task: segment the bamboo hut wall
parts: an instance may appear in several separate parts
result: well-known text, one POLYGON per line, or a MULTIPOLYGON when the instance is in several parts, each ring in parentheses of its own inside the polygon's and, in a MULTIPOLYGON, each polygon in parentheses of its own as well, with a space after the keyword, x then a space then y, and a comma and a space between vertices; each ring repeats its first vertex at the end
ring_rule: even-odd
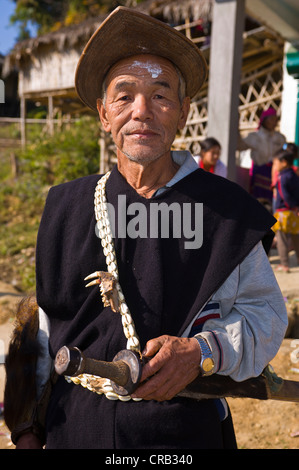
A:
POLYGON ((20 69, 19 78, 19 95, 29 97, 33 92, 36 96, 40 92, 51 92, 57 90, 63 90, 74 87, 74 74, 80 55, 80 51, 69 47, 62 51, 54 51, 49 48, 42 53, 38 53, 20 69))

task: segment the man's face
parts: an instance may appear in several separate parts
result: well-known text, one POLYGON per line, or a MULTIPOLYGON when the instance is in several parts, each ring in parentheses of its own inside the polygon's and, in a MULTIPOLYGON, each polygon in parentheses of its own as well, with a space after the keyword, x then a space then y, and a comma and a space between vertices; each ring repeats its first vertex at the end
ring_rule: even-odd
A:
POLYGON ((112 137, 117 147, 118 157, 125 156, 131 160, 144 165, 156 160, 169 152, 177 131, 184 127, 188 115, 190 99, 186 98, 180 104, 179 95, 179 77, 172 63, 163 58, 150 55, 139 55, 122 60, 114 65, 108 74, 106 81, 106 97, 104 105, 102 100, 98 100, 98 108, 101 121, 104 128, 107 132, 111 132, 112 137))

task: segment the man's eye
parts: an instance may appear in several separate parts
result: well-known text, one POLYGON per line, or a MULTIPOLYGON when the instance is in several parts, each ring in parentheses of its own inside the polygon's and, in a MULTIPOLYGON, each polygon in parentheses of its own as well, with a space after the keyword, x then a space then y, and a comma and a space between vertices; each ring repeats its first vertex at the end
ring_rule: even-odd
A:
POLYGON ((164 97, 164 96, 157 94, 155 96, 156 99, 163 99, 164 97))
POLYGON ((124 95, 120 97, 119 100, 124 101, 125 101, 129 100, 129 96, 128 95, 124 95))

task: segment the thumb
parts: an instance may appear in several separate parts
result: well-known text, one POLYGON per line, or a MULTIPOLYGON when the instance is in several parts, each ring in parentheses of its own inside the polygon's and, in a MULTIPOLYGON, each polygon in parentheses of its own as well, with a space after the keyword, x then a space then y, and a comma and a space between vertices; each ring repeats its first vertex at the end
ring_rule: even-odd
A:
POLYGON ((166 337, 162 336, 157 338, 152 339, 147 342, 145 347, 143 351, 142 352, 142 356, 148 357, 149 356, 154 356, 161 348, 166 340, 166 337))

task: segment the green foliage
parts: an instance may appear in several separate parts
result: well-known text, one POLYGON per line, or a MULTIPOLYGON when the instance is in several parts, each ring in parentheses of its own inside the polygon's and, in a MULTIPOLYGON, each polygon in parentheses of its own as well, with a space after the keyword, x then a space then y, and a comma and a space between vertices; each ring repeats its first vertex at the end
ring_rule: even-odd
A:
POLYGON ((27 27, 28 23, 38 25, 40 33, 43 33, 49 31, 54 23, 61 20, 64 16, 67 2, 59 0, 14 0, 16 7, 14 13, 10 19, 13 24, 19 23, 20 27, 20 35, 19 39, 25 39, 29 34, 27 27))
POLYGON ((27 118, 42 119, 46 119, 47 117, 47 107, 45 106, 38 106, 40 107, 35 107, 35 108, 28 111, 26 115, 27 118))
POLYGON ((96 16, 103 13, 108 13, 119 5, 134 6, 134 4, 140 3, 143 0, 119 0, 121 1, 113 0, 27 0, 11 0, 16 3, 16 7, 14 13, 11 17, 11 23, 15 24, 19 24, 19 40, 29 38, 28 22, 38 26, 39 35, 51 31, 56 30, 64 26, 80 22, 89 17, 96 16))
POLYGON ((25 149, 20 155, 20 170, 23 175, 29 175, 34 174, 35 178, 38 178, 39 185, 45 185, 50 183, 57 184, 74 179, 80 176, 85 176, 89 174, 97 172, 99 165, 98 126, 94 118, 85 118, 81 120, 71 124, 69 129, 55 133, 52 138, 44 139, 39 139, 25 149))
POLYGON ((0 153, 0 258, 6 258, 10 263, 20 289, 27 292, 34 289, 35 280, 34 267, 34 250, 39 223, 47 194, 50 187, 82 176, 97 173, 99 168, 98 124, 94 118, 86 117, 75 123, 71 124, 69 129, 65 129, 55 133, 53 137, 39 137, 24 150, 15 151, 18 162, 18 176, 13 179, 9 171, 10 167, 10 154, 0 153))

